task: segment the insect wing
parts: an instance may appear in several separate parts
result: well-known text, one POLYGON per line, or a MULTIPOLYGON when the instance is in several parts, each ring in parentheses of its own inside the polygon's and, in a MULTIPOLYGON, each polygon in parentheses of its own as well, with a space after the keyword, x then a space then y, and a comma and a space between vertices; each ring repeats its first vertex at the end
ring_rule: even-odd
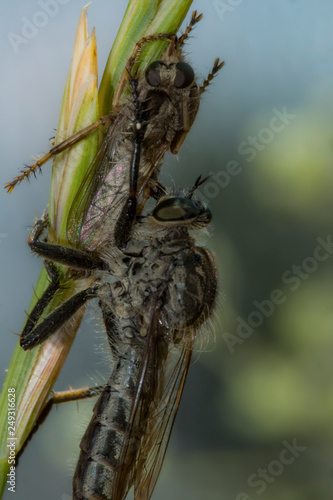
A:
POLYGON ((161 334, 158 318, 155 312, 149 329, 137 387, 136 395, 128 425, 128 435, 121 454, 120 463, 113 500, 123 500, 130 488, 134 485, 135 493, 134 500, 149 500, 159 475, 182 394, 190 362, 194 340, 189 341, 180 346, 174 346, 173 342, 166 340, 166 335, 161 334))
MULTIPOLYGON (((192 352, 192 348, 185 346, 178 351, 176 364, 170 374, 165 381, 161 396, 152 403, 152 415, 148 424, 148 428, 143 440, 141 447, 135 481, 135 499, 149 499, 153 493, 163 462, 182 395, 190 363, 192 352)), ((169 354, 173 357, 176 356, 175 352, 169 354)))
POLYGON ((113 233, 112 219, 115 222, 122 207, 122 202, 128 193, 130 156, 123 153, 123 159, 119 159, 122 152, 124 141, 124 133, 122 129, 123 116, 118 115, 111 126, 83 180, 70 209, 67 226, 67 233, 69 241, 77 247, 92 250, 103 245, 103 241, 108 240, 113 233), (107 217, 109 225, 105 224, 107 217), (112 217, 109 215, 112 210, 112 217), (106 226, 108 230, 106 235, 106 226))
MULTIPOLYGON (((117 221, 129 194, 129 184, 130 169, 133 153, 133 132, 131 128, 134 121, 126 115, 128 111, 123 109, 117 115, 80 186, 70 209, 67 226, 67 233, 68 239, 73 246, 99 252, 106 246, 111 247, 114 243, 114 234, 117 221)), ((148 182, 154 175, 156 177, 160 161, 167 148, 160 148, 156 150, 153 158, 141 157, 138 187, 138 194, 142 199, 136 214, 140 214, 149 196, 148 182)))

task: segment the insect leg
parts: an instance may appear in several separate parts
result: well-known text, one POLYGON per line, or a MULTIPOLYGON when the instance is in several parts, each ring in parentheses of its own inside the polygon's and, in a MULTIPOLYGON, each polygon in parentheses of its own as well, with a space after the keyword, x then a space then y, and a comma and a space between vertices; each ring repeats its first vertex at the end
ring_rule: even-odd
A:
POLYGON ((94 287, 90 287, 74 295, 53 311, 40 323, 36 325, 29 321, 28 321, 21 335, 20 344, 24 350, 29 350, 42 343, 60 328, 64 323, 74 315, 76 311, 82 307, 87 301, 98 296, 99 285, 94 287))
POLYGON ((132 77, 130 82, 133 96, 135 118, 134 123, 133 151, 130 168, 130 172, 129 195, 117 221, 114 235, 116 244, 119 248, 123 248, 126 244, 129 238, 136 214, 137 202, 137 194, 138 178, 142 145, 145 131, 142 106, 139 100, 139 96, 137 88, 138 84, 138 80, 132 77))
POLYGON ((127 62, 126 67, 120 79, 114 94, 113 103, 114 107, 118 105, 121 98, 124 92, 124 89, 128 81, 128 75, 131 75, 134 66, 138 59, 138 58, 144 47, 144 46, 153 41, 166 39, 164 40, 173 41, 176 37, 176 35, 171 33, 161 33, 159 34, 148 35, 142 38, 136 43, 134 47, 131 55, 127 62))
POLYGON ((102 117, 98 120, 90 125, 75 133, 66 139, 50 149, 50 151, 37 160, 33 165, 27 166, 19 172, 22 172, 10 182, 5 185, 5 188, 9 193, 12 192, 16 185, 24 179, 28 179, 31 174, 36 175, 36 170, 41 168, 43 164, 44 164, 54 156, 58 154, 82 140, 88 136, 100 126, 103 125, 108 125, 108 126, 112 123, 113 115, 109 115, 102 117))
MULTIPOLYGON (((20 344, 23 349, 30 349, 41 343, 53 333, 83 305, 88 300, 96 296, 99 287, 91 287, 74 295, 51 313, 39 324, 36 323, 56 292, 60 287, 59 280, 59 276, 54 265, 46 260, 45 265, 51 280, 50 284, 36 304, 29 316, 27 320, 21 336, 20 344)), ((37 221, 29 236, 28 243, 31 249, 48 260, 56 261, 71 267, 87 270, 105 268, 104 262, 100 259, 89 253, 63 246, 39 241, 41 235, 48 223, 47 215, 44 213, 43 218, 37 221)))
POLYGON ((193 29, 196 24, 203 18, 203 14, 198 15, 196 10, 194 11, 193 11, 191 19, 189 24, 186 28, 184 33, 177 39, 177 47, 181 47, 189 36, 190 33, 193 29))
POLYGON ((105 269, 106 265, 103 260, 93 254, 93 253, 72 248, 64 245, 60 245, 47 242, 40 242, 39 239, 43 231, 46 227, 48 223, 47 215, 44 214, 42 218, 37 221, 29 235, 28 244, 33 252, 34 252, 46 259, 58 262, 72 268, 88 270, 91 269, 105 269))
POLYGON ((199 90, 199 95, 202 95, 210 84, 212 80, 220 69, 224 66, 225 62, 223 60, 221 63, 219 58, 216 58, 212 69, 211 71, 200 87, 199 90))
POLYGON ((52 262, 44 261, 44 264, 47 271, 51 280, 50 284, 42 295, 39 299, 34 307, 30 313, 27 319, 25 326, 21 335, 26 336, 33 329, 41 315, 44 310, 51 301, 58 289, 59 291, 60 285, 59 274, 56 269, 52 262))
POLYGON ((45 405, 28 437, 16 457, 16 466, 18 463, 18 461, 25 449, 28 443, 39 428, 43 423, 47 417, 51 410, 53 406, 57 404, 61 404, 66 402, 77 401, 85 399, 99 395, 101 393, 105 386, 103 385, 90 388, 87 387, 80 389, 57 392, 53 392, 51 396, 45 405))
POLYGON ((47 401, 47 405, 51 406, 55 404, 59 404, 86 399, 93 397, 100 394, 104 390, 105 385, 96 386, 91 388, 87 387, 82 388, 78 389, 70 389, 65 391, 61 391, 53 392, 49 400, 47 401))

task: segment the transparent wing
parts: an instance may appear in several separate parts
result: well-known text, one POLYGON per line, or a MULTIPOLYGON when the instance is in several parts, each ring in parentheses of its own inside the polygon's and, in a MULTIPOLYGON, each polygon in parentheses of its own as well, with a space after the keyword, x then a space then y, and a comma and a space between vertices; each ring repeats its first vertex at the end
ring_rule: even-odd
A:
MULTIPOLYGON (((132 120, 128 116, 129 110, 118 113, 78 190, 77 194, 70 209, 67 226, 68 239, 73 246, 90 250, 101 251, 105 245, 112 246, 114 239, 114 229, 124 204, 129 194, 129 180, 133 151, 132 120)), ((145 157, 146 150, 141 154, 138 187, 138 195, 141 199, 137 210, 137 214, 141 213, 149 196, 149 179, 157 177, 160 161, 166 150, 165 146, 155 149, 153 157, 145 157)))
POLYGON ((96 246, 101 237, 100 232, 111 210, 115 210, 123 198, 128 180, 131 151, 124 151, 128 147, 125 128, 128 119, 124 114, 119 113, 112 124, 80 186, 70 209, 67 226, 67 233, 69 241, 75 246, 89 248, 89 246, 96 246))
POLYGON ((134 485, 135 489, 135 500, 150 499, 156 484, 163 462, 182 395, 190 363, 193 348, 188 345, 178 349, 176 347, 177 353, 170 352, 169 356, 173 358, 170 362, 173 366, 172 370, 167 366, 167 375, 161 385, 161 395, 151 402, 149 420, 146 433, 143 438, 141 447, 138 459, 138 463, 134 485))
POLYGON ((135 500, 149 500, 155 486, 164 458, 176 414, 178 409, 190 363, 194 340, 186 341, 176 347, 168 337, 166 330, 162 328, 158 320, 158 314, 154 308, 146 341, 134 403, 128 426, 127 437, 124 443, 120 459, 120 467, 118 473, 113 500, 123 500, 131 487, 134 485, 135 491, 135 500))

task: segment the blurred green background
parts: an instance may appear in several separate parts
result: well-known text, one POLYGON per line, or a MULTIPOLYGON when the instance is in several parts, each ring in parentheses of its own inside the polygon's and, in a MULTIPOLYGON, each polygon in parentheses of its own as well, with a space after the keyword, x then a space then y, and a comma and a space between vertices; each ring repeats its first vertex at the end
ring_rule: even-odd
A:
MULTIPOLYGON (((178 157, 167 156, 161 181, 168 185, 192 185, 199 174, 212 176, 200 190, 203 198, 208 200, 214 215, 214 226, 205 244, 216 253, 220 279, 220 298, 212 332, 202 338, 191 370, 162 473, 152 498, 192 500, 329 500, 333 491, 333 257, 332 200, 333 32, 333 3, 329 0, 254 0, 196 1, 192 7, 205 14, 186 48, 199 79, 207 75, 216 56, 225 59, 226 65, 202 100, 199 116, 178 157)), ((47 149, 57 119, 82 1, 57 3, 58 11, 14 50, 8 38, 9 32, 21 35, 25 17, 30 20, 41 8, 39 1, 10 2, 1 18, 1 81, 0 117, 2 161, 1 185, 10 180, 23 163, 29 163, 31 155, 47 149)), ((47 202, 51 167, 46 166, 41 177, 17 188, 11 196, 1 192, 0 254, 2 265, 0 308, 2 323, 0 361, 2 382, 20 329, 41 262, 30 254, 25 241, 36 214, 40 216, 47 202)), ((16 500, 51 498, 68 500, 79 440, 91 415, 91 403, 65 405, 53 411, 23 454, 17 476, 16 500)), ((97 308, 90 308, 56 388, 61 389, 101 383, 111 370, 103 352, 105 339, 96 318, 97 308)), ((96 0, 88 10, 90 28, 96 26, 100 73, 128 2, 96 0)))

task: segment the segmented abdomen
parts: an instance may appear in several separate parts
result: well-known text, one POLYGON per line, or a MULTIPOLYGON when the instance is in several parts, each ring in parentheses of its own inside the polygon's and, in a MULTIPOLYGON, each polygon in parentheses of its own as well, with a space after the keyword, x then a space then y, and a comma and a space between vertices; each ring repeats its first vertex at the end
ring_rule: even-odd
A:
MULTIPOLYGON (((123 446, 127 443, 128 433, 128 424, 133 404, 141 358, 138 350, 129 346, 124 353, 118 358, 117 364, 107 384, 94 407, 94 415, 82 439, 80 446, 81 450, 73 482, 73 500, 120 500, 121 496, 114 497, 115 482, 117 478, 123 446)), ((138 440, 131 439, 129 444, 132 448, 129 453, 133 458, 136 454, 138 440)))

